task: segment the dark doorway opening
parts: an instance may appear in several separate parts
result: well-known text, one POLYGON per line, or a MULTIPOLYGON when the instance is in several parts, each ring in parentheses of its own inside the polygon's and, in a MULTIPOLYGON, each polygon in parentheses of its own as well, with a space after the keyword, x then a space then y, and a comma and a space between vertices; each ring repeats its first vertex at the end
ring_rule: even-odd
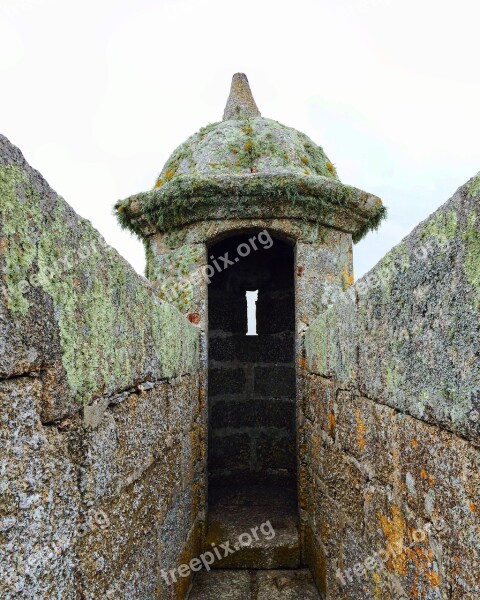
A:
POLYGON ((265 230, 229 237, 209 248, 209 274, 213 273, 208 287, 209 351, 209 529, 209 541, 216 541, 216 533, 220 529, 233 535, 267 520, 282 533, 277 539, 278 544, 292 546, 292 553, 285 552, 285 548, 278 548, 277 557, 272 563, 270 542, 270 563, 266 566, 260 543, 257 554, 238 553, 227 560, 228 566, 250 568, 295 567, 299 564, 297 497, 295 342, 294 247, 288 243, 275 238, 265 230))

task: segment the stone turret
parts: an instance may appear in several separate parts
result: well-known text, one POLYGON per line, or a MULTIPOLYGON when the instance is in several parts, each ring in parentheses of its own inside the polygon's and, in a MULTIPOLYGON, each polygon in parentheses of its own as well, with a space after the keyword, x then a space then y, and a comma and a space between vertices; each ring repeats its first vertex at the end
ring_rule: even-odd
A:
POLYGON ((222 563, 223 568, 297 568, 306 560, 308 523, 297 513, 308 495, 309 482, 305 480, 296 441, 304 436, 298 381, 303 381, 305 364, 304 332, 353 282, 352 244, 380 223, 385 211, 380 199, 340 181, 334 165, 322 148, 301 132, 260 115, 245 74, 234 74, 223 120, 200 129, 175 150, 163 168, 151 191, 134 195, 116 205, 120 222, 143 239, 147 253, 146 276, 152 281, 159 297, 176 306, 200 331, 207 377, 208 481, 209 496, 205 548, 220 544, 219 532, 227 531, 236 539, 248 526, 251 519, 259 523, 271 517, 284 523, 283 535, 269 544, 258 544, 250 553, 241 551, 222 563))
MULTIPOLYGON (((194 271, 206 266, 206 248, 219 236, 253 227, 268 228, 297 244, 297 258, 301 260, 303 243, 317 245, 320 255, 327 251, 322 268, 314 266, 314 277, 323 281, 322 288, 310 293, 309 303, 316 306, 309 318, 318 314, 319 306, 337 283, 343 289, 353 281, 351 258, 351 242, 360 240, 369 230, 377 228, 386 211, 378 197, 340 182, 334 165, 322 149, 303 133, 260 115, 245 74, 235 74, 233 78, 223 120, 202 128, 177 148, 164 166, 151 191, 137 194, 115 204, 120 224, 136 233, 145 243, 147 250, 147 277, 158 282, 160 295, 175 304, 195 322, 203 321, 205 290, 200 292, 201 278, 194 271), (171 275, 182 278, 172 286, 171 275), (332 261, 332 256, 340 253, 343 258, 332 261)), ((308 264, 299 264, 300 271, 308 270, 308 264)))

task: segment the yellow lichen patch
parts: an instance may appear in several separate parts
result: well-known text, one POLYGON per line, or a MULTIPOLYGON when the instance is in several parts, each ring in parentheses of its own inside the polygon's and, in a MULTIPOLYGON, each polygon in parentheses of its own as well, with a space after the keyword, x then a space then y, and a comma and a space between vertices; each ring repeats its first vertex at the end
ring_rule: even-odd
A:
POLYGON ((375 597, 379 600, 381 600, 382 596, 382 592, 381 585, 380 586, 381 579, 380 574, 376 571, 374 571, 372 575, 373 580, 375 584, 375 597))
POLYGON ((336 421, 333 411, 330 411, 329 416, 329 432, 331 437, 334 437, 335 433, 336 421))
POLYGON ((307 165, 309 161, 308 162, 308 157, 304 156, 302 156, 301 159, 302 163, 306 165, 307 165))
POLYGON ((327 519, 323 518, 320 520, 319 527, 319 531, 321 539, 328 539, 330 534, 329 526, 328 523, 327 519))
POLYGON ((430 474, 423 468, 420 471, 420 477, 425 480, 432 486, 435 484, 436 480, 434 476, 430 474))
MULTIPOLYGON (((407 560, 413 567, 413 578, 414 578, 412 590, 417 590, 420 579, 426 579, 431 587, 438 587, 440 583, 440 574, 432 568, 434 560, 434 557, 431 548, 421 547, 421 542, 413 547, 406 549, 407 560)), ((415 597, 417 597, 413 591, 410 593, 415 597)))
POLYGON ((350 272, 348 263, 346 263, 344 267, 342 275, 343 281, 345 286, 348 287, 352 285, 354 281, 354 278, 353 273, 350 272))
POLYGON ((476 505, 472 502, 470 502, 470 509, 472 513, 476 513, 476 505))
POLYGON ((315 432, 316 433, 312 433, 311 441, 312 451, 312 458, 315 464, 320 464, 321 460, 321 452, 322 442, 321 438, 319 434, 315 432))
POLYGON ((412 448, 416 449, 418 446, 418 440, 415 438, 413 438, 411 442, 411 444, 412 448))
POLYGON ((336 175, 336 171, 334 166, 331 162, 327 162, 326 165, 326 166, 328 170, 332 175, 336 175))
POLYGON ((399 508, 395 504, 391 508, 392 518, 379 514, 380 523, 386 542, 387 549, 391 548, 395 551, 391 553, 388 559, 388 567, 395 574, 401 576, 405 576, 407 572, 406 565, 406 556, 404 548, 404 542, 406 527, 405 521, 399 508))
POLYGON ((163 178, 158 178, 156 182, 154 187, 157 188, 161 187, 165 182, 163 178))
POLYGON ((367 488, 367 489, 364 494, 365 502, 370 502, 374 496, 374 492, 372 488, 367 488))
POLYGON ((356 438, 358 447, 360 448, 362 452, 365 450, 366 442, 365 433, 366 435, 366 425, 364 419, 362 418, 360 409, 355 409, 356 429, 356 438))
POLYGON ((245 143, 245 151, 250 152, 253 146, 252 140, 251 142, 250 140, 245 143))

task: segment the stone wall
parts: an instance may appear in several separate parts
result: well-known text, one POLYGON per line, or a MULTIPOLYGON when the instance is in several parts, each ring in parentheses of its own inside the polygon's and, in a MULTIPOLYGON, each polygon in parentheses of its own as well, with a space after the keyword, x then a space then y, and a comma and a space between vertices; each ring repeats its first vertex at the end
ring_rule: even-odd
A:
POLYGON ((188 577, 169 587, 162 580, 160 569, 173 569, 199 553, 205 516, 206 432, 205 365, 200 352, 200 333, 174 307, 157 299, 146 280, 136 274, 84 219, 79 218, 5 138, 0 135, 0 445, 0 598, 13 598, 183 598, 189 583, 188 577))
POLYGON ((334 300, 329 308, 317 318, 305 335, 305 359, 301 359, 300 396, 300 487, 305 556, 326 599, 411 598, 470 600, 480 597, 480 314, 480 179, 479 175, 457 191, 449 201, 424 222, 352 288, 334 300))

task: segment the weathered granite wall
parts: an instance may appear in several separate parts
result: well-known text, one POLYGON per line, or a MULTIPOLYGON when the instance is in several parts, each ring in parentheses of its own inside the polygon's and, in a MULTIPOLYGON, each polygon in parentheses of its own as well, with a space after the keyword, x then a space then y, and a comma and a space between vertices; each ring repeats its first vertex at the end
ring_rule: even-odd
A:
POLYGON ((411 598, 474 600, 480 596, 480 239, 480 176, 476 176, 393 250, 378 265, 320 315, 306 333, 300 396, 300 496, 306 558, 326 599, 411 598))
POLYGON ((79 218, 5 138, 0 135, 0 494, 0 598, 96 598, 183 598, 190 581, 187 577, 168 587, 161 576, 161 569, 172 569, 196 556, 200 548, 205 509, 206 404, 205 399, 205 363, 200 357, 200 333, 175 308, 157 298, 146 280, 136 274, 84 219, 79 218))

